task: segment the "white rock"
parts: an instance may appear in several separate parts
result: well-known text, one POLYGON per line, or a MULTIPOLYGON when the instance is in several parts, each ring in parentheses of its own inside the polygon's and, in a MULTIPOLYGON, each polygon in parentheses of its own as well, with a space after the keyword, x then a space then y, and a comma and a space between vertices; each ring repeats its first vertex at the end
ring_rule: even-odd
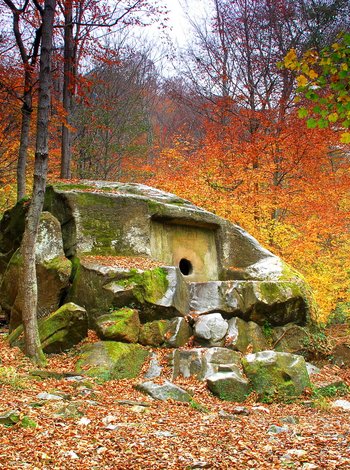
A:
POLYGON ((82 417, 77 423, 77 424, 82 426, 86 426, 90 424, 91 420, 85 417, 82 417))
POLYGON ((70 450, 70 451, 65 452, 64 455, 66 457, 70 457, 72 459, 79 459, 79 457, 75 452, 70 450))
POLYGON ((346 400, 337 400, 332 403, 332 407, 336 408, 340 408, 346 411, 350 411, 350 402, 346 400))
POLYGON ((42 392, 37 395, 38 400, 39 399, 42 400, 46 400, 50 401, 50 400, 54 401, 63 400, 63 397, 58 395, 52 394, 46 392, 42 392))
POLYGON ((222 340, 226 334, 228 329, 228 323, 223 318, 221 314, 217 313, 212 313, 198 318, 195 324, 194 329, 194 334, 196 338, 207 340, 211 343, 216 343, 222 340))

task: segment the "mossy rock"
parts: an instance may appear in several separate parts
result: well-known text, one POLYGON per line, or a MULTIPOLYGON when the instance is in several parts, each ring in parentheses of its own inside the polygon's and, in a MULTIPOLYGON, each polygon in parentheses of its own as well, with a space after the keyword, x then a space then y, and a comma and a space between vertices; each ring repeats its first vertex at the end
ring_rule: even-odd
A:
POLYGON ((139 342, 144 345, 155 346, 161 346, 165 341, 165 335, 168 329, 169 325, 169 321, 165 320, 158 320, 149 322, 142 325, 140 331, 139 342))
MULTIPOLYGON (((64 253, 61 229, 59 221, 51 214, 47 212, 43 212, 40 219, 38 234, 35 250, 36 264, 36 271, 38 290, 38 297, 37 314, 38 318, 44 317, 57 310, 69 287, 69 283, 72 267, 70 260, 66 258, 64 253)), ((14 330, 21 322, 22 318, 22 310, 25 299, 23 299, 20 287, 23 263, 23 258, 19 248, 11 258, 7 266, 0 289, 0 303, 2 308, 10 319, 10 331, 14 330)))
POLYGON ((146 302, 151 303, 157 303, 165 294, 168 288, 167 271, 162 268, 156 268, 151 270, 147 270, 141 273, 137 272, 131 275, 127 278, 121 281, 119 284, 125 287, 130 286, 134 286, 133 291, 136 298, 142 304, 146 302))
POLYGON ((0 222, 0 276, 3 274, 10 259, 14 253, 19 247, 22 239, 25 223, 25 216, 29 207, 27 202, 23 199, 12 208, 4 212, 3 216, 0 222))
POLYGON ((154 399, 163 401, 172 400, 180 402, 192 402, 193 400, 192 396, 185 390, 174 384, 166 380, 162 384, 156 383, 152 381, 143 382, 135 386, 135 389, 140 391, 145 394, 149 395, 154 399))
POLYGON ((253 321, 247 322, 235 316, 228 321, 229 326, 225 342, 226 347, 237 350, 245 354, 247 351, 248 347, 251 347, 253 352, 263 351, 269 348, 268 340, 265 336, 261 327, 253 321))
POLYGON ((73 303, 69 303, 62 305, 58 310, 47 317, 39 320, 39 335, 44 352, 49 353, 57 353, 69 349, 80 342, 87 336, 88 328, 88 323, 86 310, 79 306, 73 303))
POLYGON ((249 382, 242 374, 238 367, 234 367, 236 368, 230 372, 219 372, 212 375, 207 378, 207 385, 210 391, 221 399, 223 400, 237 402, 242 402, 246 399, 250 392, 249 382))
POLYGON ((134 378, 138 376, 147 357, 150 353, 138 344, 129 344, 112 341, 102 341, 84 346, 81 351, 80 358, 77 362, 75 371, 79 374, 86 375, 104 380, 108 380, 130 378, 134 378))
POLYGON ((138 342, 140 327, 140 323, 138 311, 134 309, 123 308, 101 316, 96 319, 96 332, 101 339, 118 341, 130 343, 136 343, 138 342))
POLYGON ((308 322, 308 304, 302 289, 296 281, 282 281, 232 280, 230 281, 213 281, 205 283, 192 283, 191 288, 191 296, 190 309, 200 314, 204 314, 217 311, 230 317, 234 316, 262 325, 268 322, 273 326, 283 325, 292 322, 302 325, 308 322))
POLYGON ((172 348, 178 348, 186 345, 190 338, 193 334, 193 331, 189 324, 184 318, 178 317, 169 321, 168 329, 165 334, 165 346, 172 348))
POLYGON ((289 324, 281 327, 276 327, 271 330, 271 338, 274 348, 276 351, 292 353, 297 354, 306 354, 307 346, 309 342, 309 334, 306 327, 302 327, 293 324, 289 324))
POLYGON ((250 380, 253 388, 258 394, 259 398, 264 401, 269 402, 276 400, 279 401, 289 401, 301 395, 306 388, 311 386, 304 358, 300 356, 286 353, 271 351, 265 351, 254 354, 249 354, 241 360, 245 373, 250 380))
POLYGON ((108 314, 111 310, 115 310, 125 307, 136 307, 143 322, 155 319, 174 317, 179 314, 169 295, 165 296, 168 288, 167 269, 157 268, 151 270, 141 271, 132 268, 128 270, 114 266, 107 266, 99 263, 98 259, 81 257, 74 260, 74 274, 72 287, 68 296, 69 300, 83 306, 88 312, 91 328, 95 328, 95 323, 100 316, 108 314))
MULTIPOLYGON (((79 306, 73 303, 67 303, 47 317, 38 320, 38 324, 39 336, 44 353, 58 353, 70 349, 81 341, 87 336, 88 330, 88 322, 86 310, 79 306)), ((20 324, 17 328, 12 331, 8 337, 8 340, 11 346, 17 346, 23 349, 24 345, 23 324, 20 324)))

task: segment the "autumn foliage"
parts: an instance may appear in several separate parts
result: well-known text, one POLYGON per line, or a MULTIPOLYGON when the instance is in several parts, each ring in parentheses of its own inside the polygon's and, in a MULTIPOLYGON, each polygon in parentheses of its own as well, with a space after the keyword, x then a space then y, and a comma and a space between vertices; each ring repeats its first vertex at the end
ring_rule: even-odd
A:
MULTIPOLYGON (((163 26, 166 15, 161 2, 138 2, 118 1, 115 18, 109 8, 100 8, 101 2, 62 2, 56 20, 50 135, 49 179, 58 179, 62 169, 62 125, 69 135, 67 153, 72 155, 71 171, 73 178, 116 179, 146 183, 175 193, 242 226, 262 243, 302 272, 313 288, 325 321, 330 314, 348 312, 350 283, 349 196, 349 146, 346 139, 340 139, 340 124, 348 121, 349 38, 347 34, 338 42, 333 35, 341 25, 344 12, 339 2, 329 2, 327 9, 322 2, 297 2, 212 0, 213 16, 203 30, 195 24, 195 41, 177 65, 177 74, 171 78, 162 76, 153 57, 152 47, 129 41, 122 35, 103 41, 97 33, 99 23, 108 37, 115 21, 125 31, 158 18, 163 26), (65 65, 63 27, 68 28, 67 12, 72 5, 74 21, 74 68, 68 84, 69 106, 64 101, 62 88, 67 81, 65 65), (126 4, 131 8, 129 18, 118 14, 126 4), (329 86, 316 96, 312 87, 329 86), (328 60, 339 61, 333 69, 328 60), (296 93, 301 95, 298 102, 293 101, 296 93), (305 125, 312 118, 317 125, 305 125), (297 83, 292 74, 298 75, 297 83)), ((24 67, 18 55, 9 26, 2 29, 0 39, 0 211, 15 202, 17 157, 19 152, 24 67)), ((35 130, 30 128, 27 169, 32 170, 35 130)), ((32 97, 34 122, 37 110, 37 71, 34 66, 32 97)), ((23 20, 37 26, 29 10, 23 20)), ((27 190, 31 182, 31 171, 27 171, 27 190)), ((1 4, 1 12, 10 17, 5 5, 1 4)))
POLYGON ((252 118, 250 113, 243 111, 231 119, 225 129, 211 122, 207 122, 205 136, 200 145, 183 136, 176 138, 173 147, 161 151, 154 174, 149 178, 148 183, 175 193, 219 215, 239 224, 275 253, 280 255, 304 274, 314 290, 325 320, 331 311, 345 302, 348 294, 349 279, 346 274, 350 268, 350 245, 347 231, 349 224, 349 159, 340 146, 336 134, 328 129, 307 129, 294 112, 280 123, 274 123, 271 115, 261 113, 256 115, 259 126, 254 133, 248 133, 246 123, 252 118))

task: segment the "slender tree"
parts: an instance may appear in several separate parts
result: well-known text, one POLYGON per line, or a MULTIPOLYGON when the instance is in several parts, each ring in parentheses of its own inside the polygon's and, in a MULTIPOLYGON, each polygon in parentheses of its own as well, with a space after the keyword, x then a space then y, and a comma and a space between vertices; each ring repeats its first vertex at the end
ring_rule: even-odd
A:
POLYGON ((25 230, 21 246, 21 250, 23 258, 23 277, 21 286, 23 303, 22 312, 22 317, 24 329, 26 354, 35 362, 40 363, 46 362, 40 344, 37 322, 37 285, 35 255, 35 248, 40 218, 43 206, 46 185, 48 162, 48 140, 49 134, 48 130, 50 107, 51 65, 51 60, 54 16, 55 14, 56 0, 45 0, 43 8, 34 0, 37 8, 42 13, 42 39, 40 55, 39 89, 35 160, 33 192, 25 226, 25 230))

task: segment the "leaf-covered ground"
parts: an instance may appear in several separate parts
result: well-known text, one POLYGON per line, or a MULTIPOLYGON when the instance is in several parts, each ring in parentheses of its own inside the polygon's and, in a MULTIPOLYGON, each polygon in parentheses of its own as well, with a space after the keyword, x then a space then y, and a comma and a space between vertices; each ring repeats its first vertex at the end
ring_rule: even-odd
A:
MULTIPOLYGON (((0 413, 13 409, 20 411, 20 422, 10 427, 0 426, 0 467, 4 469, 20 468, 39 469, 181 469, 207 468, 218 469, 269 469, 292 468, 315 469, 350 469, 350 412, 331 407, 332 398, 312 397, 308 393, 296 404, 267 404, 255 402, 253 397, 243 404, 224 402, 212 396, 200 381, 180 379, 175 382, 193 393, 193 404, 154 401, 132 388, 137 380, 112 381, 102 384, 91 381, 79 381, 29 378, 28 373, 33 367, 17 348, 10 349, 2 334, 0 340, 1 355, 0 374, 0 413), (62 400, 40 400, 37 395, 42 392, 59 394, 62 400), (37 423, 37 427, 24 427, 29 418, 31 424, 37 423)), ((76 357, 73 352, 67 355, 50 356, 47 370, 59 372, 73 372, 76 357)), ((349 370, 327 366, 316 379, 321 381, 335 373, 350 385, 349 370)), ((350 395, 341 398, 350 401, 350 395)))

